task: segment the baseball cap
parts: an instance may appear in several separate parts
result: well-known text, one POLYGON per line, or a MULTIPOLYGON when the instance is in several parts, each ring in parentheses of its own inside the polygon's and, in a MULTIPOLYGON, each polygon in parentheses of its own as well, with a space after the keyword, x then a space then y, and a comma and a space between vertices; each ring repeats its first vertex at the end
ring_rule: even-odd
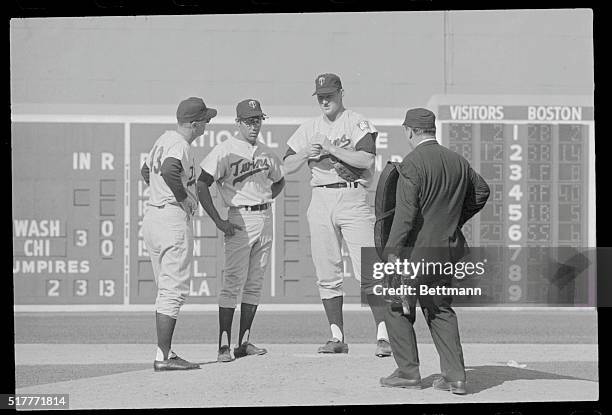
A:
POLYGON ((315 91, 312 95, 332 93, 342 88, 340 77, 338 75, 331 73, 323 73, 325 74, 318 75, 315 80, 315 91))
POLYGON ((254 117, 261 117, 265 119, 266 115, 262 111, 260 102, 254 99, 247 99, 238 103, 236 109, 236 115, 238 119, 244 119, 254 117))
POLYGON ((206 119, 210 120, 217 115, 217 110, 212 108, 207 108, 202 98, 194 97, 190 97, 180 102, 176 113, 177 121, 181 123, 197 121, 201 121, 206 119))
POLYGON ((433 112, 424 108, 415 108, 407 111, 405 117, 405 119, 402 125, 413 128, 417 128, 428 129, 435 128, 435 116, 433 112))

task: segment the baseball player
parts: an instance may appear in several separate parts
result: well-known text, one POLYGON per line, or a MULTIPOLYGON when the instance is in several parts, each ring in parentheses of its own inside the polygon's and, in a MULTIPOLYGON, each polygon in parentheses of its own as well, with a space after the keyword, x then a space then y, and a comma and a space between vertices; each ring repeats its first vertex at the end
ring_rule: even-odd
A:
POLYGON ((271 203, 284 187, 281 159, 257 138, 266 115, 262 112, 260 103, 253 98, 239 102, 236 108, 237 136, 231 137, 216 146, 200 164, 202 171, 197 183, 198 193, 201 204, 220 230, 224 232, 225 262, 221 289, 219 293, 219 318, 218 361, 225 362, 249 355, 259 355, 267 353, 266 349, 257 347, 249 341, 251 327, 260 299, 264 276, 269 260, 273 241, 272 234, 273 217, 271 203), (240 328, 237 345, 234 349, 234 358, 230 352, 231 330, 234 311, 241 294, 240 328), (228 211, 227 220, 222 219, 212 202, 209 188, 214 182, 228 211))
POLYGON ((142 176, 151 189, 143 221, 143 233, 145 245, 150 256, 156 284, 158 288, 156 302, 156 321, 158 344, 154 367, 154 371, 198 369, 200 365, 181 359, 171 349, 171 342, 178 314, 189 292, 193 246, 192 217, 197 208, 195 163, 190 153, 190 145, 195 138, 203 134, 207 123, 217 114, 217 110, 207 107, 201 98, 190 97, 179 104, 176 114, 178 124, 175 131, 167 131, 158 138, 141 169, 142 176))
MULTIPOLYGON (((296 171, 306 163, 311 170, 312 199, 307 214, 311 238, 311 251, 316 271, 319 291, 333 336, 327 343, 319 348, 319 353, 348 353, 348 346, 344 339, 342 310, 343 302, 343 265, 341 253, 342 238, 346 242, 356 278, 361 281, 361 247, 374 247, 374 215, 367 201, 367 188, 370 184, 374 169, 376 128, 361 115, 345 108, 342 101, 344 92, 339 75, 326 73, 315 77, 315 91, 322 115, 301 125, 287 142, 288 148, 284 161, 287 174, 296 171)), ((372 293, 372 287, 364 280, 361 286, 373 313, 377 331, 376 355, 382 357, 392 355, 384 320, 385 303, 383 298, 372 293)))

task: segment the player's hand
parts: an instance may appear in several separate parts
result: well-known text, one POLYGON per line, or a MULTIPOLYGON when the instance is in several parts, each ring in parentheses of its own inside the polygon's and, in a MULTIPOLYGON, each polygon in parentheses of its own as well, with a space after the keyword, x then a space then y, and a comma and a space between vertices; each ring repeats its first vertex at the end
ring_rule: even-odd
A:
POLYGON ((326 154, 330 154, 332 146, 333 148, 334 146, 331 141, 327 138, 324 138, 326 139, 322 141, 321 146, 322 150, 321 151, 322 155, 326 154))
POLYGON ((316 159, 320 157, 321 155, 322 146, 319 144, 311 144, 310 149, 309 147, 308 158, 311 159, 316 159))
POLYGON ((179 203, 184 211, 190 216, 193 216, 197 210, 197 204, 194 203, 191 199, 187 198, 186 199, 179 203))
POLYGON ((229 221, 230 220, 222 220, 216 224, 217 228, 223 232, 226 236, 232 236, 234 235, 236 230, 242 230, 242 227, 229 221))

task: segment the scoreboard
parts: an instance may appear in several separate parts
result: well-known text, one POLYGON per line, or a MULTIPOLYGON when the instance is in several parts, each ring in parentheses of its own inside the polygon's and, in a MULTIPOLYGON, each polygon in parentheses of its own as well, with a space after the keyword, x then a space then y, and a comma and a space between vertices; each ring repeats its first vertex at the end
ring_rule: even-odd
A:
POLYGON ((464 226, 463 230, 470 245, 480 247, 500 247, 503 259, 500 271, 508 274, 501 280, 506 284, 498 290, 498 301, 524 301, 526 292, 542 264, 545 249, 573 248, 579 251, 596 246, 595 233, 594 112, 589 98, 573 97, 536 98, 518 100, 511 97, 446 96, 433 98, 431 104, 437 111, 438 136, 444 145, 464 156, 489 185, 491 191, 489 199, 483 210, 464 226))
MULTIPOLYGON (((156 292, 151 264, 142 236, 142 223, 149 190, 139 174, 142 161, 158 136, 176 125, 172 116, 133 116, 12 114, 12 138, 13 278, 15 304, 23 306, 42 304, 153 304, 156 292)), ((511 248, 510 254, 504 259, 508 274, 503 279, 503 285, 494 289, 500 301, 523 303, 529 282, 526 277, 538 264, 526 247, 595 247, 594 138, 593 106, 587 97, 558 97, 548 103, 543 98, 513 97, 435 96, 427 106, 437 114, 438 138, 442 144, 463 155, 491 186, 491 195, 484 209, 463 227, 471 246, 511 248)), ((311 195, 307 168, 286 177, 286 187, 274 203, 274 243, 263 289, 262 303, 320 303, 310 250, 310 237, 306 214, 311 195)), ((201 207, 194 220, 194 256, 189 303, 216 303, 223 266, 223 238, 201 207)), ((378 176, 388 161, 401 161, 411 149, 401 125, 405 109, 398 109, 392 118, 370 118, 379 131, 373 185, 369 188, 372 207, 378 176)), ((192 144, 192 153, 198 162, 218 143, 237 132, 232 117, 219 115, 192 144)), ((262 127, 260 139, 281 156, 287 151, 286 141, 304 119, 272 116, 262 127)), ((347 302, 359 302, 359 287, 344 249, 347 302)), ((222 215, 226 212, 212 187, 214 201, 222 215)))
POLYGON ((123 185, 124 181, 124 129, 122 124, 104 123, 12 123, 12 166, 13 250, 13 276, 15 304, 118 304, 123 303, 124 283, 124 253, 123 249, 124 221, 123 185))

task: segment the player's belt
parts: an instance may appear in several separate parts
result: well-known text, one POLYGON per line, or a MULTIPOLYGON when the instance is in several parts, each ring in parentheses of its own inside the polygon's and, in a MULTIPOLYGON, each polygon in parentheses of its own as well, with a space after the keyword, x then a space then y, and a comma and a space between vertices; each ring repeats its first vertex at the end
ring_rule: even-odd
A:
POLYGON ((264 203, 264 204, 249 206, 240 206, 240 209, 243 209, 249 211, 259 211, 268 209, 271 205, 271 203, 264 203))
POLYGON ((315 187, 335 188, 347 188, 345 187, 357 188, 359 184, 358 182, 340 182, 331 184, 323 185, 319 185, 315 187))

